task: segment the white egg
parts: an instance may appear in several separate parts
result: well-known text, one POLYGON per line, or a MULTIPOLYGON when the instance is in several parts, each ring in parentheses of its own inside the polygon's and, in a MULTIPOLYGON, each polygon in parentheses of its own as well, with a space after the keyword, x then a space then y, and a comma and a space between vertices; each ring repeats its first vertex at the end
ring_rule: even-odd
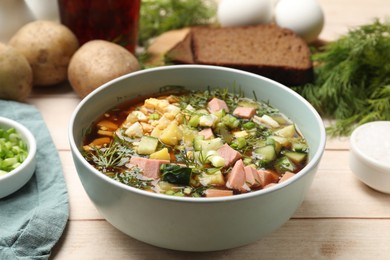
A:
POLYGON ((267 23, 271 21, 273 17, 273 0, 221 0, 218 6, 217 15, 218 20, 221 26, 225 27, 230 26, 241 26, 254 25, 258 24, 267 23))
POLYGON ((300 36, 307 42, 311 42, 317 39, 323 28, 324 24, 324 14, 322 9, 319 3, 315 0, 279 0, 276 4, 274 13, 275 19, 276 24, 281 27, 290 29, 296 33, 300 36))

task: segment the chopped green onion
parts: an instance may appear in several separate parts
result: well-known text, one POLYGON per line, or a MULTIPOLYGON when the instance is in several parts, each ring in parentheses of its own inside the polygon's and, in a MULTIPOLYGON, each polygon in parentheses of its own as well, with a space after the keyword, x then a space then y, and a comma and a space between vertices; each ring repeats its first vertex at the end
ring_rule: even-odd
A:
POLYGON ((231 145, 232 148, 237 149, 241 149, 247 145, 246 139, 243 137, 239 137, 235 139, 234 139, 231 145))
POLYGON ((222 123, 223 123, 228 127, 232 129, 236 128, 236 126, 237 128, 240 122, 237 118, 229 114, 225 115, 222 119, 222 123))
POLYGON ((197 127, 199 125, 200 117, 199 115, 193 115, 190 119, 188 123, 191 127, 197 127))
POLYGON ((22 140, 21 136, 17 132, 15 128, 11 128, 7 129, 0 128, 0 176, 5 174, 17 168, 27 157, 28 153, 27 144, 22 140))
POLYGON ((252 129, 256 127, 256 124, 251 121, 245 123, 241 126, 245 129, 248 130, 252 129))

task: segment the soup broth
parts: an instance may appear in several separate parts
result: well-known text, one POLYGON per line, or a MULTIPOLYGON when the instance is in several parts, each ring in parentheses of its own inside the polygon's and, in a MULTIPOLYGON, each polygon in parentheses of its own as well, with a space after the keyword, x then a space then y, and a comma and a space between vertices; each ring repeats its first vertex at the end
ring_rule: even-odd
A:
POLYGON ((292 177, 306 165, 308 160, 308 145, 295 124, 278 110, 265 103, 253 98, 244 97, 242 93, 230 93, 225 89, 208 90, 195 92, 185 90, 181 87, 177 87, 177 91, 161 93, 155 96, 131 101, 107 111, 92 124, 84 139, 83 154, 87 161, 102 173, 124 184, 147 191, 176 196, 199 197, 214 197, 235 195, 268 188, 292 177))

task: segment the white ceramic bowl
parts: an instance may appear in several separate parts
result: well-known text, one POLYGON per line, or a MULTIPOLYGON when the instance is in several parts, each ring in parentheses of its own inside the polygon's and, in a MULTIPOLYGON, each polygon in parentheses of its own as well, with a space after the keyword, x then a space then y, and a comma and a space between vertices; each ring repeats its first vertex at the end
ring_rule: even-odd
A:
POLYGON ((13 120, 4 117, 0 117, 0 127, 4 129, 15 128, 20 135, 23 141, 27 144, 28 148, 28 155, 26 159, 15 169, 4 175, 0 176, 0 199, 5 197, 20 189, 22 187, 29 181, 33 174, 35 170, 36 164, 36 141, 33 135, 26 127, 19 123, 13 120))
POLYGON ((349 165, 354 174, 364 183, 370 187, 378 191, 390 194, 390 121, 377 121, 373 122, 367 123, 356 128, 353 132, 350 139, 350 148, 349 165))
POLYGON ((145 70, 120 77, 102 86, 83 99, 74 112, 69 125, 69 138, 74 162, 81 181, 88 195, 102 216, 115 227, 132 237, 150 244, 165 248, 188 251, 209 251, 226 249, 241 246, 256 241, 278 228, 290 218, 301 204, 311 184, 324 150, 326 135, 322 120, 310 104, 290 89, 269 79, 253 74, 228 68, 197 65, 177 65, 145 70), (126 100, 132 99, 142 94, 157 93, 161 87, 166 85, 181 85, 191 89, 223 88, 227 87, 233 92, 233 86, 240 87, 248 96, 255 92, 259 100, 269 101, 271 105, 279 109, 297 123, 308 142, 310 149, 308 165, 294 177, 285 182, 268 189, 229 197, 211 198, 184 198, 151 193, 127 186, 111 179, 96 170, 85 160, 80 152, 84 133, 93 120, 110 108, 126 100))

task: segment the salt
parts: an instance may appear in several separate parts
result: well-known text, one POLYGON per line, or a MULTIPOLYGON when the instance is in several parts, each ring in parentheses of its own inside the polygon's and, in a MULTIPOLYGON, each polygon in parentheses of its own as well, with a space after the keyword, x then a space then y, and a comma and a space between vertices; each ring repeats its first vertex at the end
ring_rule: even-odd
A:
POLYGON ((355 136, 355 140, 357 148, 366 156, 379 163, 390 167, 390 121, 379 121, 381 122, 369 123, 360 127, 357 132, 355 136))

